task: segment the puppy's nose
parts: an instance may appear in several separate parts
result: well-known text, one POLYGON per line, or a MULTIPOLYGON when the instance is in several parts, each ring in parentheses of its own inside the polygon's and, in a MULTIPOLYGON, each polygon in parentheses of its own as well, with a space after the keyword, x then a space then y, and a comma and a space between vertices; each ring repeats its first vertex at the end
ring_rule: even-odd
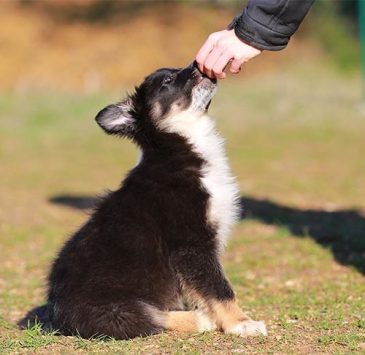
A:
POLYGON ((201 73, 199 68, 198 65, 197 61, 195 59, 190 65, 191 68, 196 70, 197 71, 201 73))
POLYGON ((191 63, 189 64, 187 68, 194 70, 193 69, 199 70, 198 66, 196 61, 195 60, 191 63))

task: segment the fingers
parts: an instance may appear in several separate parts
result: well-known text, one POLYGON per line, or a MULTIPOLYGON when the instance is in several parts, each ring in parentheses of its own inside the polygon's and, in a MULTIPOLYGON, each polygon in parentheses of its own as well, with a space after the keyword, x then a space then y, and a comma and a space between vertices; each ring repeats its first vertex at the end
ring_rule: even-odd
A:
POLYGON ((208 38, 199 51, 196 57, 196 61, 201 72, 212 78, 224 79, 226 77, 225 68, 229 65, 230 72, 235 74, 239 73, 243 63, 253 58, 262 52, 261 51, 245 43, 238 38, 233 30, 225 30, 213 33, 208 38))
POLYGON ((218 48, 214 48, 209 54, 204 63, 204 72, 207 76, 211 78, 215 78, 216 76, 215 77, 214 69, 215 65, 220 58, 223 54, 218 48))
POLYGON ((243 65, 244 59, 240 58, 234 58, 234 59, 231 63, 230 68, 230 72, 236 74, 240 73, 241 68, 242 63, 243 65))
POLYGON ((203 63, 201 71, 211 78, 216 78, 223 79, 227 76, 224 72, 227 65, 232 58, 232 54, 228 51, 223 51, 219 47, 214 47, 208 55, 203 63))
POLYGON ((204 70, 204 64, 208 56, 213 49, 214 47, 214 43, 211 37, 209 37, 200 49, 195 59, 198 64, 199 70, 203 72, 204 70))
POLYGON ((232 54, 229 52, 223 52, 213 66, 212 71, 215 77, 220 79, 224 79, 226 76, 226 74, 224 72, 225 68, 232 58, 232 54))

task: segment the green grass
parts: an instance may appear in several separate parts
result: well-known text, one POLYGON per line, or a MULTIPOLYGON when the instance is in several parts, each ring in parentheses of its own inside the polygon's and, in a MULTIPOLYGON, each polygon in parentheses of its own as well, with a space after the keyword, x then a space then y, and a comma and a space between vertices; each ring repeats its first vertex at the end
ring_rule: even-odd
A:
POLYGON ((87 339, 42 334, 38 326, 21 332, 15 324, 30 308, 43 303, 45 279, 50 262, 63 241, 87 218, 85 211, 54 202, 62 197, 91 197, 117 187, 122 177, 135 163, 138 151, 131 143, 104 135, 94 122, 93 117, 98 110, 119 97, 114 93, 90 96, 76 96, 53 93, 8 94, 0 96, 0 170, 0 353, 106 353, 117 354, 143 353, 147 354, 282 353, 365 353, 365 191, 364 187, 365 165, 365 111, 360 102, 360 82, 354 77, 346 78, 316 65, 309 67, 302 64, 301 68, 286 67, 280 74, 223 82, 210 111, 217 119, 219 128, 227 139, 227 149, 234 173, 238 178, 247 211, 247 218, 239 223, 235 229, 224 258, 225 271, 232 282, 241 306, 256 319, 266 321, 269 332, 268 338, 245 339, 218 333, 188 334, 166 333, 156 336, 125 341, 109 339, 87 339))

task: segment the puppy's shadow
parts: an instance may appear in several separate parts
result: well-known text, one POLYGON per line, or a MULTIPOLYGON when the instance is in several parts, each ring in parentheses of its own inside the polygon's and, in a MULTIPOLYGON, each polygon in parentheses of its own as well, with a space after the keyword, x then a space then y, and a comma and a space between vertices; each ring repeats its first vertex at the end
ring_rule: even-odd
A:
POLYGON ((99 199, 96 197, 87 196, 83 195, 68 195, 64 194, 66 195, 59 195, 49 198, 49 202, 56 204, 61 205, 80 210, 85 210, 90 209, 95 207, 99 199))
MULTIPOLYGON (((287 228, 294 237, 311 237, 315 242, 331 251, 336 261, 343 265, 351 266, 365 275, 365 211, 353 209, 345 209, 330 211, 319 209, 303 209, 288 207, 267 199, 259 199, 254 197, 244 196, 241 199, 243 213, 241 218, 257 220, 266 224, 279 226, 287 228)), ((97 203, 99 199, 91 196, 75 195, 65 195, 52 196, 49 201, 53 203, 81 210, 86 210, 94 207, 97 203)))
POLYGON ((353 209, 342 209, 330 211, 319 209, 303 209, 288 207, 277 203, 267 199, 259 199, 252 197, 242 197, 241 201, 243 208, 245 218, 257 220, 263 223, 285 227, 296 237, 310 237, 317 243, 322 246, 331 251, 336 261, 343 265, 352 266, 364 275, 365 273, 365 211, 353 209))

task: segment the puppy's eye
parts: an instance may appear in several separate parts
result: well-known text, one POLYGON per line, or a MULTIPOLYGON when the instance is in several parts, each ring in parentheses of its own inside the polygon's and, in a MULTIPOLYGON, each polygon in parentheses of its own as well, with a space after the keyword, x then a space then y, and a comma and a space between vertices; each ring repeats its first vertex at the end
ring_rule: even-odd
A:
POLYGON ((163 81, 163 84, 170 84, 168 83, 172 82, 173 79, 172 76, 166 76, 163 81))

